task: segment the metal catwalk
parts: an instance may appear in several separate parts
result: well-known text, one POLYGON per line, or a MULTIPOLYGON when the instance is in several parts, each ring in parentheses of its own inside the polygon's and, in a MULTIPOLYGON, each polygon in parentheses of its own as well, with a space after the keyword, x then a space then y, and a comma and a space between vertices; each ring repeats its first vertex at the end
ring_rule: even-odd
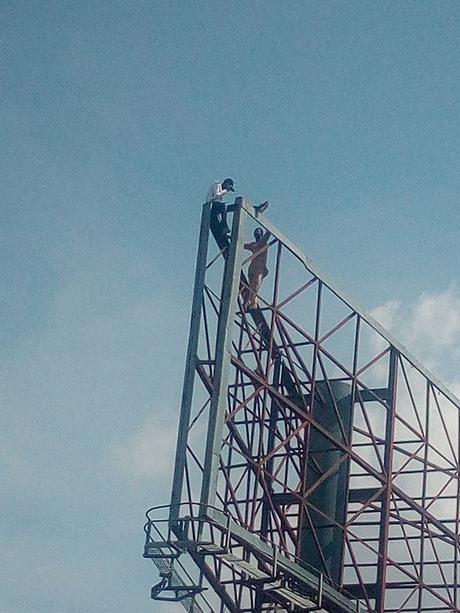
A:
POLYGON ((361 612, 394 613, 460 611, 459 578, 459 532, 460 510, 459 446, 460 402, 379 325, 322 275, 307 257, 241 197, 235 201, 231 240, 210 231, 210 206, 203 207, 171 504, 147 511, 145 556, 153 560, 161 574, 152 591, 152 599, 180 601, 188 612, 286 611, 361 612), (268 275, 261 288, 258 307, 245 312, 241 295, 247 283, 243 243, 256 224, 270 231, 268 275))

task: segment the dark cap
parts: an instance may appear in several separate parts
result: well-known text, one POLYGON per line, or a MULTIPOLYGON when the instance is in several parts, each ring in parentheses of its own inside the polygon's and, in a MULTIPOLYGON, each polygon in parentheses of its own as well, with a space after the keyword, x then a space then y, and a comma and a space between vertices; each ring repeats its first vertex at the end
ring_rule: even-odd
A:
POLYGON ((222 183, 222 185, 227 187, 229 190, 230 191, 234 192, 234 182, 232 178, 226 178, 222 183))

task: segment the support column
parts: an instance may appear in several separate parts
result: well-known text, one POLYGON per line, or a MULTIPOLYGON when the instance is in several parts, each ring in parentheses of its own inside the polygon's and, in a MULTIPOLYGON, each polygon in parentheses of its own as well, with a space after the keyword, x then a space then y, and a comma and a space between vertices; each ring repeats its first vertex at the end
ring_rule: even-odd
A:
POLYGON ((208 426, 204 467, 200 503, 200 514, 208 514, 208 507, 213 505, 215 500, 218 475, 219 461, 221 450, 225 416, 227 405, 227 396, 229 369, 231 360, 231 348, 235 314, 240 286, 240 280, 244 234, 244 229, 247 213, 243 206, 243 198, 236 198, 235 203, 231 239, 225 266, 217 331, 213 391, 211 399, 208 426))
POLYGON ((179 428, 176 449, 175 464, 171 498, 170 522, 179 518, 186 458, 186 452, 194 385, 199 336, 200 331, 207 258, 209 237, 210 211, 211 206, 208 202, 203 207, 196 265, 194 290, 191 314, 189 337, 186 359, 179 428))
POLYGON ((376 586, 376 605, 375 609, 377 613, 384 613, 385 609, 385 592, 387 564, 390 510, 392 486, 393 456, 394 431, 395 427, 395 412, 397 392, 397 379, 398 351, 392 346, 390 352, 389 376, 388 380, 389 396, 389 403, 387 411, 385 434, 384 466, 387 472, 386 476, 387 480, 386 487, 382 498, 381 521, 380 528, 379 551, 376 586))
MULTIPOLYGON (((314 426, 310 426, 306 476, 305 485, 307 495, 304 501, 307 511, 301 526, 301 558, 310 565, 331 578, 335 584, 341 584, 345 551, 344 530, 340 526, 345 526, 347 509, 348 474, 349 457, 347 453, 335 445, 318 430, 314 426)), ((349 383, 344 381, 324 380, 316 382, 315 391, 316 395, 312 410, 313 420, 339 442, 349 446, 352 432, 352 408, 351 387, 349 383)))

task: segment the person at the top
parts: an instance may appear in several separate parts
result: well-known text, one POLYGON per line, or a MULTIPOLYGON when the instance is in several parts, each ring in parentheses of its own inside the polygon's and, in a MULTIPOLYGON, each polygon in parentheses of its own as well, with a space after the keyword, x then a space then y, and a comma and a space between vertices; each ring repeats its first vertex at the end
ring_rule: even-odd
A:
POLYGON ((209 189, 206 196, 206 202, 212 204, 211 213, 211 228, 223 234, 228 234, 231 232, 226 220, 227 208, 223 200, 225 195, 230 192, 234 192, 234 182, 232 178, 227 178, 220 182, 214 182, 209 189))
MULTIPOLYGON (((229 177, 220 182, 214 182, 210 187, 206 196, 206 203, 211 203, 211 229, 221 234, 230 234, 230 229, 227 223, 227 210, 233 210, 233 205, 227 208, 226 204, 223 200, 224 196, 230 192, 234 192, 234 180, 229 177)), ((261 204, 254 207, 257 213, 262 213, 269 207, 269 202, 266 201, 261 204)))

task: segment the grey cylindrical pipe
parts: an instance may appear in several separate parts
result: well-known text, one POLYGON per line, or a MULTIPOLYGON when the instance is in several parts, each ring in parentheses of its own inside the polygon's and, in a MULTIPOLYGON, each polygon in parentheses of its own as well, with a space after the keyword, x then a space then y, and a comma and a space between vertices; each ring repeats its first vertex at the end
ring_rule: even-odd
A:
MULTIPOLYGON (((349 461, 345 459, 333 474, 317 486, 305 500, 310 520, 305 515, 301 531, 301 556, 303 560, 321 572, 329 574, 335 583, 340 584, 342 580, 344 552, 344 532, 337 524, 344 525, 346 519, 348 468, 349 461)), ((350 443, 352 422, 351 387, 346 381, 317 381, 312 413, 314 421, 328 432, 336 440, 346 444, 350 443), (336 414, 340 414, 344 436, 336 414)), ((312 488, 331 467, 347 454, 338 447, 315 428, 311 426, 307 455, 307 472, 306 489, 312 488)))

